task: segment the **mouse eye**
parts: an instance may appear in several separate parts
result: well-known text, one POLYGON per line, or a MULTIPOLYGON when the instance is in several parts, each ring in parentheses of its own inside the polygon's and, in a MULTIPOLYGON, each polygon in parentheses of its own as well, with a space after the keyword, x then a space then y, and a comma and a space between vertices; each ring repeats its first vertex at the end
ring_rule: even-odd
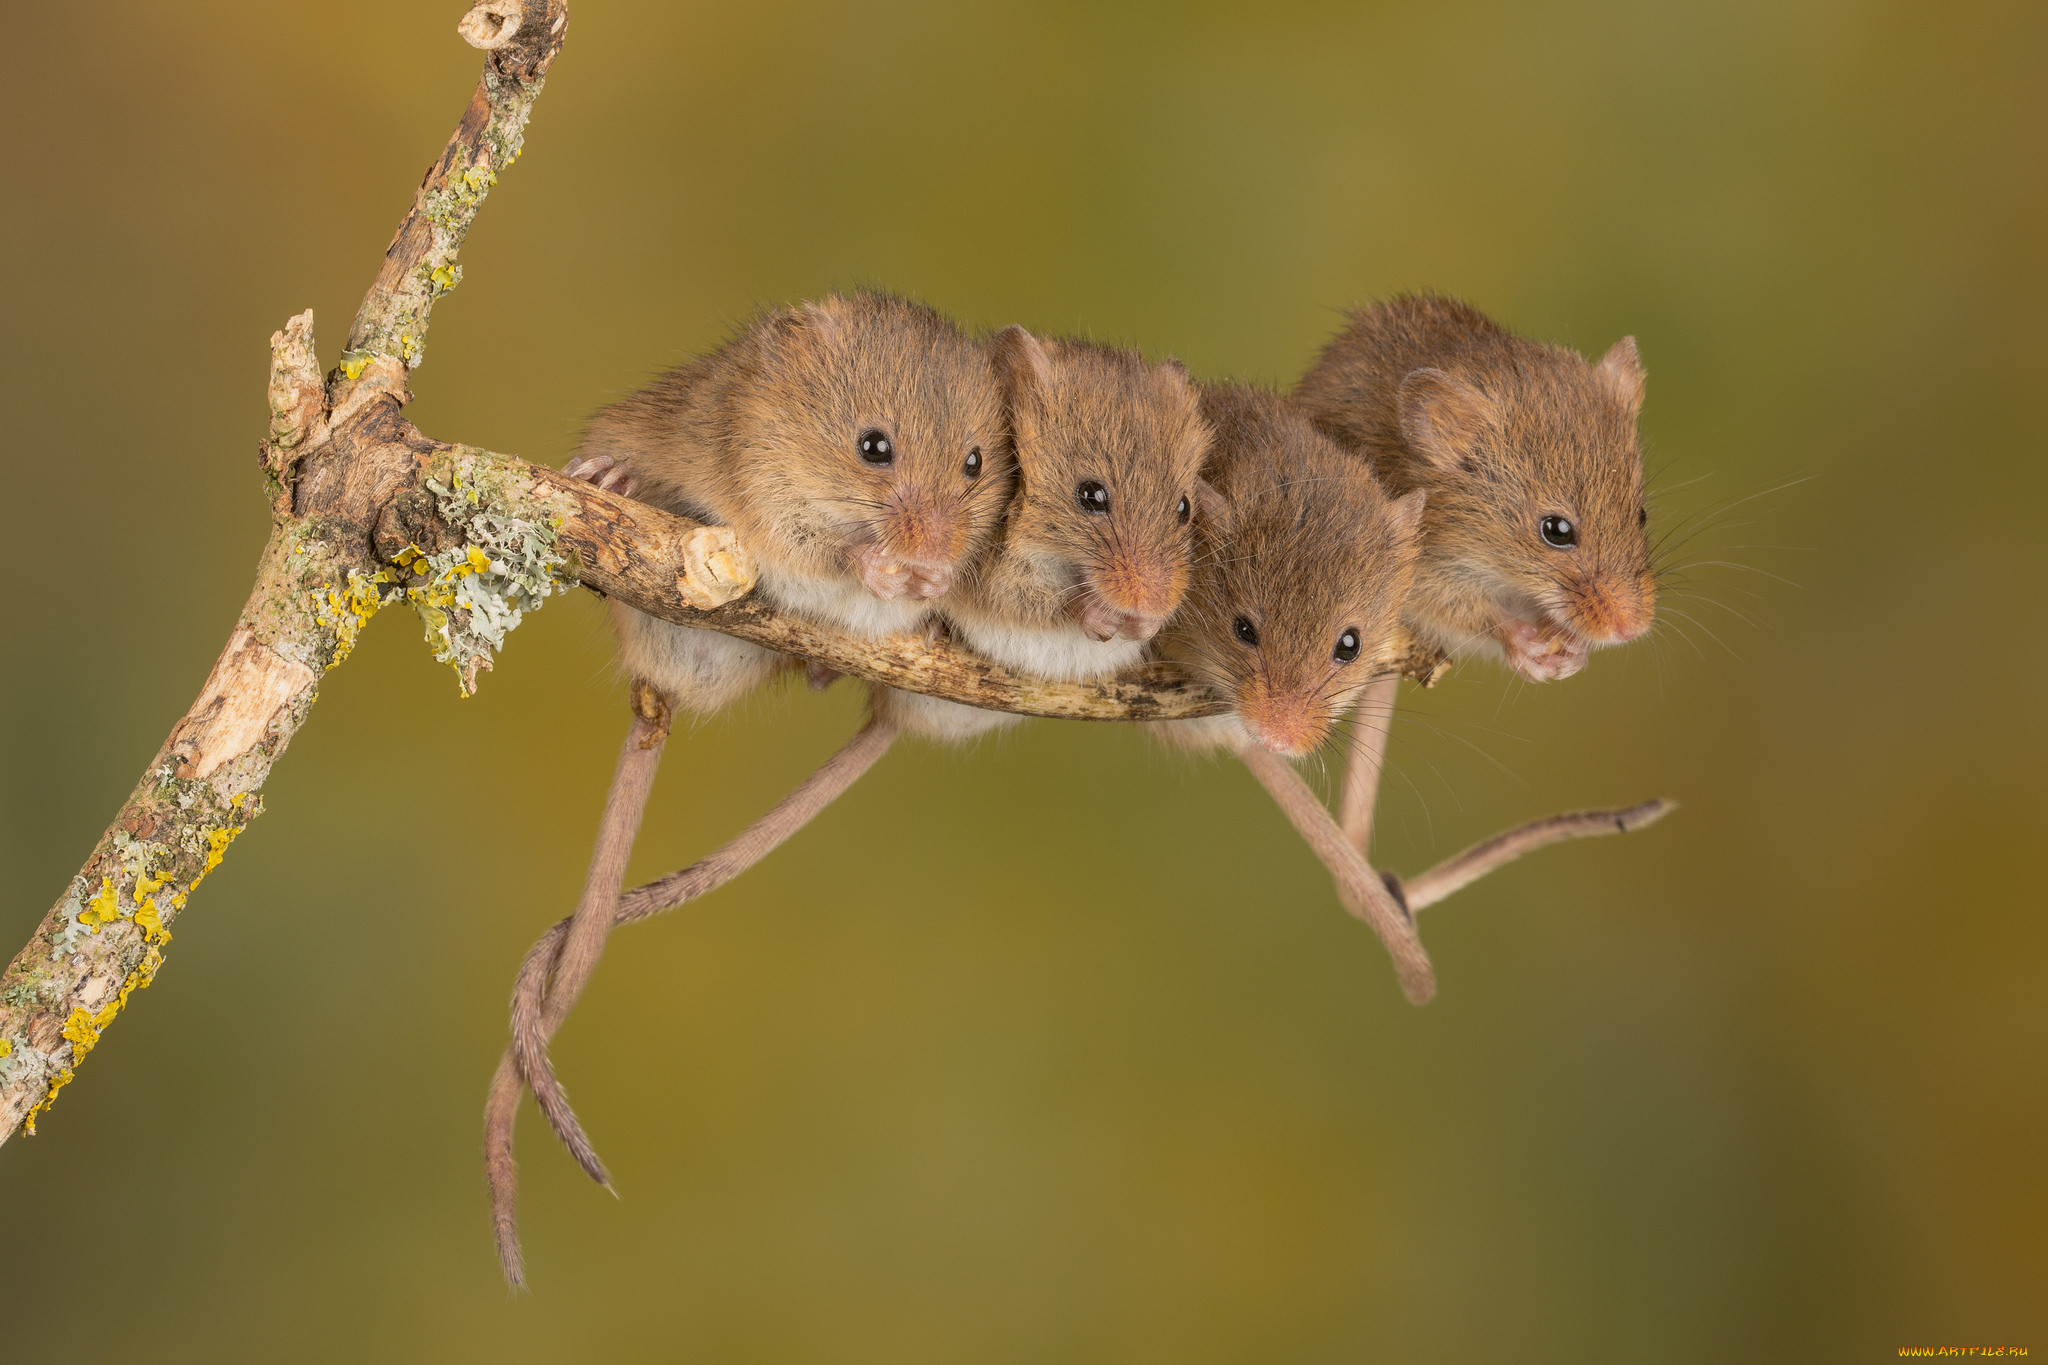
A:
POLYGON ((1333 650, 1333 659, 1340 664, 1347 664, 1356 660, 1361 652, 1361 639, 1356 629, 1347 627, 1341 633, 1333 650))
POLYGON ((1187 524, 1191 516, 1191 503, 1188 496, 1184 495, 1179 499, 1176 509, 1177 520, 1182 524, 1187 524))
POLYGON ((893 463, 894 453, 893 443, 887 435, 879 430, 871 429, 862 433, 858 439, 857 449, 864 462, 879 466, 888 466, 893 463))
POLYGON ((1235 619, 1233 626, 1233 633, 1240 642, 1250 647, 1257 647, 1259 640, 1258 633, 1252 622, 1246 617, 1240 616, 1235 619))
POLYGON ((1577 527, 1569 518, 1553 514, 1543 518, 1540 524, 1540 531, 1543 538, 1552 547, 1565 549, 1575 547, 1579 540, 1577 527))
POLYGON ((977 478, 982 468, 982 455, 979 447, 975 446, 970 449, 965 459, 964 466, 965 473, 968 478, 977 478))
POLYGON ((1093 513, 1107 513, 1110 509, 1110 500, 1109 491, 1102 483, 1092 480, 1081 482, 1076 489, 1076 498, 1083 510, 1093 513))

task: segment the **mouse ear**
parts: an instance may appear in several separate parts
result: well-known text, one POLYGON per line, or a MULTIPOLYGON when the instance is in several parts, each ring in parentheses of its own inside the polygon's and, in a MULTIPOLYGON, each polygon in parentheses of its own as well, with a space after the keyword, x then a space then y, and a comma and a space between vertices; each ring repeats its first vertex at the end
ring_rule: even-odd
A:
POLYGON ((1443 469, 1472 469, 1471 456, 1495 421, 1494 403, 1476 388, 1436 368, 1420 368, 1407 375, 1400 387, 1400 418, 1402 433, 1409 447, 1443 469))
POLYGON ((1229 500, 1206 480, 1198 477, 1194 482, 1194 499, 1196 507, 1203 522, 1220 530, 1227 528, 1232 518, 1232 509, 1229 500))
POLYGON ((1422 526, 1427 494, 1425 489, 1418 488, 1391 502, 1390 519, 1398 538, 1409 541, 1419 538, 1422 526))
POLYGON ((1642 367, 1635 339, 1631 336, 1624 336, 1609 349, 1595 368, 1600 379, 1612 389, 1633 412, 1639 411, 1644 397, 1646 375, 1642 367))
POLYGON ((1049 358, 1037 338, 1021 325, 1011 325, 997 335, 991 345, 992 358, 1007 393, 1013 400, 1022 391, 1049 387, 1052 381, 1052 371, 1049 358))
POLYGON ((814 299, 797 310, 797 330, 806 332, 827 346, 837 346, 843 331, 846 314, 846 300, 838 295, 826 295, 821 299, 814 299))

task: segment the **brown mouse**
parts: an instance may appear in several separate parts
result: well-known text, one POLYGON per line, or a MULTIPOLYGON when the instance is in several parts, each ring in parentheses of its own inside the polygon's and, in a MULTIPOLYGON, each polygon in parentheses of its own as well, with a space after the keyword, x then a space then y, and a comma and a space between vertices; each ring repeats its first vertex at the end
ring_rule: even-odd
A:
MULTIPOLYGON (((1296 388, 1294 397, 1325 432, 1364 456, 1392 489, 1428 489, 1423 548, 1403 619, 1417 634, 1450 654, 1492 651, 1533 682, 1568 677, 1583 667, 1592 649, 1636 639, 1652 625, 1657 586, 1648 543, 1638 422, 1646 382, 1634 339, 1622 338, 1595 364, 1569 350, 1516 337, 1465 303, 1441 296, 1418 294, 1359 310, 1296 388)), ((1370 847, 1379 775, 1398 680, 1385 678, 1368 691, 1353 725, 1341 809, 1341 827, 1362 856, 1370 847)))
MULTIPOLYGON (((1038 678, 1079 682, 1108 676, 1141 660, 1152 637, 1180 605, 1189 580, 1199 475, 1212 441, 1196 389, 1178 363, 1149 364, 1134 351, 1075 340, 1042 339, 1014 325, 991 339, 990 348, 1005 389, 1017 474, 1017 490, 1007 510, 1000 538, 942 605, 941 614, 956 641, 983 657, 1038 678)), ((1013 721, 1016 717, 884 688, 876 705, 906 729, 932 738, 961 739, 1013 721)))
POLYGON ((1205 476, 1196 578, 1187 600, 1157 641, 1160 656, 1177 661, 1228 700, 1231 710, 1220 717, 1151 724, 1152 733, 1179 747, 1228 749, 1239 754, 1338 879, 1347 907, 1371 925, 1389 948, 1409 999, 1421 1004, 1434 994, 1434 978, 1411 919, 1348 841, 1317 796, 1285 761, 1313 754, 1374 679, 1384 675, 1419 550, 1428 494, 1419 489, 1391 498, 1368 468, 1316 429, 1298 408, 1277 394, 1244 385, 1204 385, 1201 406, 1217 437, 1205 476))
POLYGON ((1518 338, 1461 301, 1418 294, 1359 310, 1296 388, 1294 397, 1325 432, 1364 457, 1395 492, 1429 490, 1423 549, 1405 615, 1412 628, 1447 652, 1495 651, 1524 677, 1537 681, 1569 676, 1583 666, 1591 649, 1634 640, 1652 623, 1657 588, 1647 540, 1641 450, 1636 427, 1646 382, 1633 338, 1622 338, 1595 365, 1567 349, 1518 338))
MULTIPOLYGON (((933 310, 889 295, 861 291, 765 315, 712 355, 681 367, 594 418, 568 471, 601 486, 704 522, 733 527, 759 568, 758 593, 776 605, 860 634, 920 629, 959 571, 993 537, 1012 484, 1002 393, 987 353, 933 310)), ((501 1256, 509 1278, 519 1282, 511 1137, 522 1080, 576 1159, 601 1184, 609 1180, 555 1080, 545 1049, 594 968, 612 924, 624 867, 651 782, 658 740, 650 757, 630 740, 605 810, 590 880, 577 911, 529 956, 515 1001, 513 1041, 494 1080, 487 1112, 486 1149, 501 1256)), ((624 668, 679 708, 704 714, 731 703, 788 662, 770 650, 711 631, 678 626, 613 603, 624 668)))

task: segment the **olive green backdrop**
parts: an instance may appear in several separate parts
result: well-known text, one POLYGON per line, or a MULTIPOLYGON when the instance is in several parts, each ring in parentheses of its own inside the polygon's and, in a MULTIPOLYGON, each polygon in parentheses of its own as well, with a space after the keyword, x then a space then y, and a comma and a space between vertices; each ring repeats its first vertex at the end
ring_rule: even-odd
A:
MULTIPOLYGON (((9 1359, 950 1361, 1877 1360, 1908 1344, 2047 1344, 2048 916, 2043 916, 2044 228, 2042 6, 1815 3, 1527 5, 574 3, 569 44, 434 324, 411 415, 428 433, 560 463, 582 416, 768 303, 865 282, 917 293, 972 323, 1084 331, 1182 357, 1198 375, 1292 381, 1351 302, 1422 285, 1459 292, 1519 329, 1595 352, 1632 331, 1647 358, 1655 530, 1704 521, 1656 639, 1540 689, 1476 665, 1412 706, 1396 737, 1382 851, 1407 871, 1526 816, 1670 794, 1684 809, 1650 833, 1547 851, 1427 914, 1441 997, 1407 1008, 1379 949, 1241 770, 1168 758, 1127 730, 1043 722, 966 755, 905 748, 762 869, 700 906, 620 937, 556 1054, 624 1196, 597 1192, 524 1115, 525 1222, 536 1292, 508 1298, 490 1253, 478 1151, 480 1106, 520 954, 572 902, 625 713, 598 604, 577 594, 531 619, 469 702, 399 610, 380 618, 276 773, 262 818, 178 923, 168 962, 41 1126, 0 1150, 0 1340, 9 1359)), ((479 61, 453 34, 461 3, 119 3, 12 12, 0 58, 1 427, 11 585, 0 601, 0 952, 25 940, 202 681, 245 595, 266 519, 256 466, 268 333, 310 304, 328 363, 412 189, 465 102, 479 61)), ((674 741, 635 869, 653 875, 711 849, 844 738, 858 710, 847 685, 766 698, 674 741)))

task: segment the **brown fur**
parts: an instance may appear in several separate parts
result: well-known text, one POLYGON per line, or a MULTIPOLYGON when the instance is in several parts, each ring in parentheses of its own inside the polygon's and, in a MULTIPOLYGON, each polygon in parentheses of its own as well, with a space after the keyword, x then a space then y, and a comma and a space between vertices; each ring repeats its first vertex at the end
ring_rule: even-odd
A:
MULTIPOLYGON (((882 294, 859 292, 764 316, 716 353, 672 372, 593 419, 569 472, 678 513, 735 528, 760 567, 763 596, 853 629, 876 633, 913 624, 995 533, 1014 480, 1002 396, 988 354, 930 309, 882 294), (880 433, 894 448, 887 466, 865 461, 858 446, 868 433, 880 433)), ((585 896, 555 941, 536 946, 515 997, 513 1044, 494 1081, 487 1110, 486 1152, 501 1256, 508 1278, 520 1282, 512 1134, 521 1079, 581 1166, 602 1184, 608 1178, 556 1080, 545 1049, 590 978, 615 919, 621 878, 651 782, 653 757, 635 753, 635 740, 614 779, 585 896)), ((776 671, 778 655, 713 632, 679 627, 614 603, 624 664, 682 708, 704 712, 727 704, 776 671)), ((729 876, 800 826, 788 802, 742 838, 729 876)), ((879 758, 894 731, 884 722, 863 732, 860 753, 879 758)))
POLYGON ((1399 621, 1419 543, 1424 495, 1390 499, 1372 473, 1315 429, 1289 400, 1255 388, 1218 385, 1202 389, 1202 409, 1218 436, 1206 477, 1217 495, 1202 517, 1197 585, 1161 639, 1161 653, 1180 660, 1232 701, 1235 715, 1251 739, 1278 753, 1299 757, 1317 748, 1375 673, 1399 621), (1360 654, 1349 664, 1334 659, 1336 643, 1347 628, 1358 632, 1360 654), (1259 643, 1248 647, 1235 634, 1239 618, 1251 623, 1259 643))
POLYGON ((1039 339, 1014 326, 997 336, 991 346, 1008 398, 1019 483, 997 550, 958 609, 1043 627, 1080 619, 1092 598, 1135 639, 1149 635, 1176 608, 1187 585, 1192 546, 1192 519, 1179 516, 1181 498, 1192 500, 1210 438, 1193 387, 1177 364, 1148 365, 1134 352, 1082 342, 1039 339), (1083 510, 1076 488, 1090 479, 1107 487, 1111 503, 1106 515, 1083 510))
POLYGON ((766 315, 713 355, 685 365, 597 416, 578 451, 581 458, 612 457, 638 480, 637 497, 680 514, 733 527, 764 569, 810 580, 854 573, 853 555, 870 544, 903 561, 953 568, 994 534, 1009 490, 1010 467, 1000 393, 985 353, 932 309, 884 294, 861 291, 766 315), (895 445, 895 463, 884 469, 861 460, 856 443, 869 430, 881 430, 895 445), (978 448, 983 460, 978 477, 966 474, 966 456, 978 448))
POLYGON ((1588 648, 1633 639, 1649 626, 1656 592, 1644 526, 1642 459, 1636 430, 1644 380, 1632 338, 1623 338, 1595 365, 1571 351, 1517 338, 1462 302, 1435 296, 1410 296, 1358 311, 1297 388, 1295 398, 1330 436, 1362 454, 1393 490, 1427 489, 1425 540, 1406 614, 1411 626, 1449 650, 1493 644, 1529 677, 1556 677, 1575 670, 1588 648), (1563 551, 1545 543, 1538 527, 1546 515, 1567 515, 1578 528, 1579 545, 1563 551))

